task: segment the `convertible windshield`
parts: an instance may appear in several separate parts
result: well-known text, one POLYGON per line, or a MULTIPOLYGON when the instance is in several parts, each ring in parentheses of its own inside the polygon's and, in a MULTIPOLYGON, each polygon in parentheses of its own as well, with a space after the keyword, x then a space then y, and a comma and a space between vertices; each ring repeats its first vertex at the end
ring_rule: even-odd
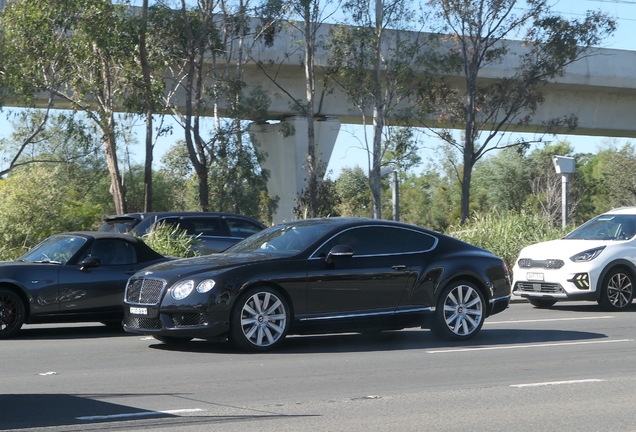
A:
POLYGON ((83 237, 67 235, 55 235, 45 240, 34 247, 18 259, 18 261, 47 263, 64 264, 76 253, 87 240, 83 237))
POLYGON ((564 237, 566 239, 603 240, 627 240, 632 238, 636 232, 636 215, 601 215, 589 221, 576 229, 564 237))
POLYGON ((241 253, 252 252, 289 255, 296 254, 305 249, 331 230, 331 226, 319 221, 315 221, 312 223, 302 223, 291 225, 285 225, 275 226, 253 235, 226 250, 226 252, 241 253))

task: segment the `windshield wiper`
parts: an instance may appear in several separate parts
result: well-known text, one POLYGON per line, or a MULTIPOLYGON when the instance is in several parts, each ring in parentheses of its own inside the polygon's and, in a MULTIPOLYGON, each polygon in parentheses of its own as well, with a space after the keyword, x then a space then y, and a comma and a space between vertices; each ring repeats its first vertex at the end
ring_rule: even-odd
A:
POLYGON ((61 264, 63 263, 59 261, 49 260, 38 260, 36 261, 30 261, 33 263, 44 263, 57 264, 61 264))

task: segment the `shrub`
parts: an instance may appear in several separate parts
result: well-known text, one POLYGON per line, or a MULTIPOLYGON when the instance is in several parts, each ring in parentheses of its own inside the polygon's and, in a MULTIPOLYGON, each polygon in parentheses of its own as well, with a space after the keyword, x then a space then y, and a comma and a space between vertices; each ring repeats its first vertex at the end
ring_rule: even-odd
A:
POLYGON ((511 271, 515 261, 523 247, 533 244, 563 237, 570 229, 555 228, 544 219, 538 216, 521 213, 494 211, 486 214, 475 214, 462 226, 451 226, 448 231, 451 236, 491 251, 502 258, 511 271))
POLYGON ((177 226, 160 223, 154 225, 149 232, 142 236, 145 243, 157 252, 167 256, 183 258, 197 256, 201 254, 194 248, 199 242, 198 237, 192 237, 187 235, 186 231, 181 229, 177 226))

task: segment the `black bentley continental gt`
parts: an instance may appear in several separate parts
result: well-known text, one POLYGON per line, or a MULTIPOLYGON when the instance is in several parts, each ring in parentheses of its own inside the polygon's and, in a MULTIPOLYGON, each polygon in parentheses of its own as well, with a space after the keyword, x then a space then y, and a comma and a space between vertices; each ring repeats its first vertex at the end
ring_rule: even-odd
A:
POLYGON ((127 234, 92 232, 72 232, 53 235, 39 244, 15 261, 0 262, 0 339, 13 337, 25 323, 99 322, 120 326, 123 315, 123 294, 129 277, 146 266, 169 260, 156 252, 139 239, 127 234))
POLYGON ((153 336, 164 343, 186 342, 194 338, 210 339, 227 338, 239 348, 251 351, 267 350, 279 345, 287 334, 310 334, 340 332, 375 332, 413 327, 429 328, 442 339, 467 340, 479 332, 486 318, 507 308, 511 295, 510 279, 504 262, 490 252, 448 236, 411 225, 391 221, 355 218, 325 218, 301 220, 274 226, 245 239, 221 254, 172 261, 152 266, 135 274, 126 286, 124 328, 128 332, 153 336))

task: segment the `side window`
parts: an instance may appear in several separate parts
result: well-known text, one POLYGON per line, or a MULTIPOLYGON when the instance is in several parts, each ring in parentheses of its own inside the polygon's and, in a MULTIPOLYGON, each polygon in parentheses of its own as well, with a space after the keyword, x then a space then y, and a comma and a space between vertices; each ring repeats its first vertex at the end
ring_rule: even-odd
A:
POLYGON ((221 219, 217 217, 212 218, 191 218, 183 219, 181 222, 186 229, 189 235, 216 236, 216 237, 228 235, 227 234, 222 225, 221 219))
POLYGON ((229 218, 224 218, 227 224, 230 232, 230 237, 235 237, 246 238, 262 230, 260 226, 249 221, 245 220, 229 218))
POLYGON ((406 253, 429 251, 435 246, 437 239, 430 235, 414 231, 405 230, 404 235, 403 251, 406 253))
POLYGON ((219 236, 227 235, 223 229, 221 221, 218 217, 208 218, 193 218, 190 217, 186 218, 167 218, 162 220, 161 222, 185 231, 187 235, 219 236))
POLYGON ((90 256, 99 258, 102 265, 122 265, 135 264, 137 261, 136 252, 134 248, 130 243, 120 240, 97 240, 86 253, 86 257, 90 256))
POLYGON ((354 251, 354 256, 378 255, 397 254, 402 253, 402 244, 403 230, 389 227, 361 227, 347 230, 339 234, 329 241, 319 249, 314 255, 324 257, 332 247, 338 245, 349 245, 354 251))

